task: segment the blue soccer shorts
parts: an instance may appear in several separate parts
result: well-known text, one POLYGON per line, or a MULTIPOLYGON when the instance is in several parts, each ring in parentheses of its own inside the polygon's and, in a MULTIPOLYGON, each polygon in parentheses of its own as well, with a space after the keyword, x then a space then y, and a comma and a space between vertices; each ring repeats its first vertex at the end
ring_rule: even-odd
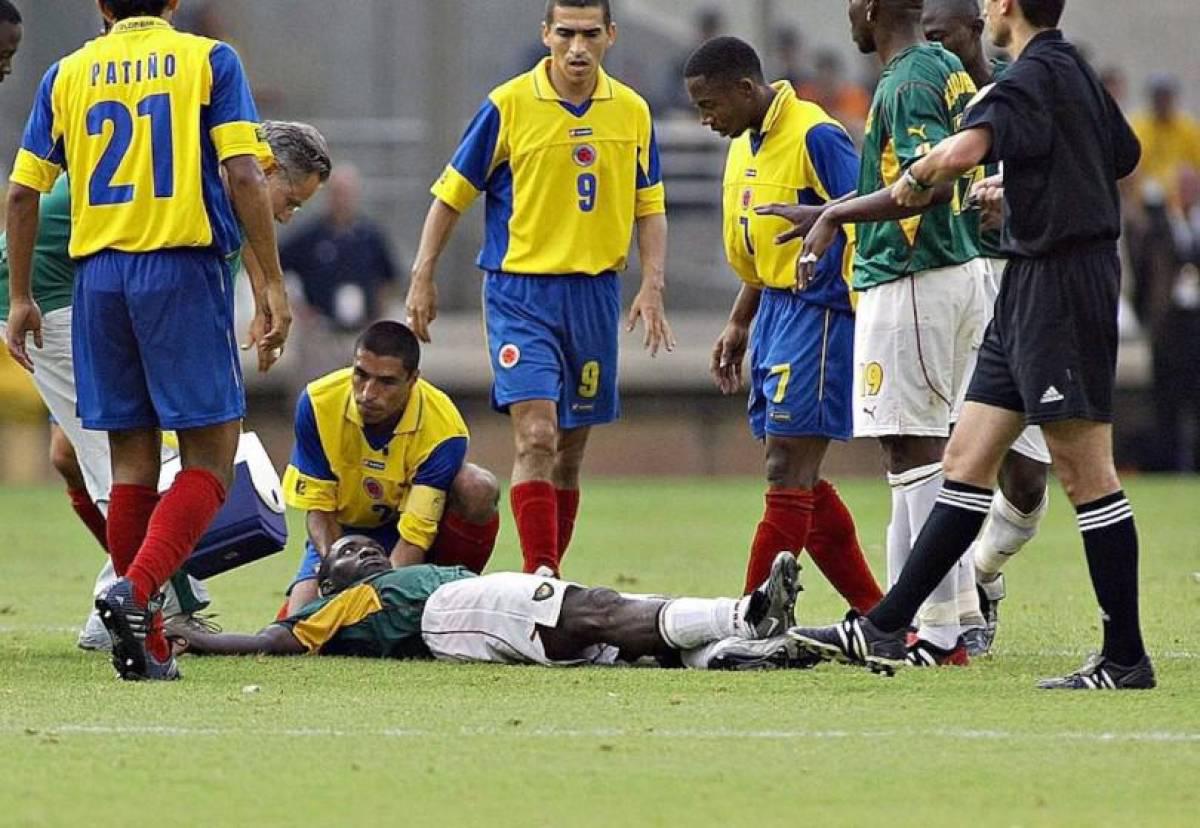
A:
POLYGON ((853 314, 812 304, 788 290, 767 289, 763 291, 761 302, 751 335, 750 350, 750 389, 748 413, 751 430, 757 440, 769 435, 784 437, 821 437, 842 441, 852 436, 852 406, 854 319, 853 314))
POLYGON ((106 431, 154 427, 173 430, 205 427, 243 418, 245 411, 245 398, 233 324, 232 277, 222 257, 211 249, 179 248, 146 253, 101 252, 79 262, 74 297, 72 341, 79 416, 86 428, 106 431))
POLYGON ((594 276, 522 276, 489 272, 484 280, 484 304, 489 350, 494 378, 491 401, 496 411, 505 412, 515 403, 545 399, 556 402, 560 429, 567 429, 611 423, 620 416, 617 383, 618 330, 621 310, 619 277, 612 272, 594 276))

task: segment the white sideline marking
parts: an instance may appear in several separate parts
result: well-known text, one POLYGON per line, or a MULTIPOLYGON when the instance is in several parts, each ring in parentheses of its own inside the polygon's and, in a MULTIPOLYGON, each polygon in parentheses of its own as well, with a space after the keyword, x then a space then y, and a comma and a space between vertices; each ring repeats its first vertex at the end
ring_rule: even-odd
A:
POLYGON ((828 740, 902 738, 936 738, 960 741, 1069 741, 1103 743, 1200 743, 1200 733, 1161 731, 1129 732, 1083 732, 1077 731, 1024 733, 1000 730, 946 729, 808 730, 673 729, 632 730, 619 728, 587 728, 467 726, 448 731, 392 728, 373 730, 346 730, 323 728, 252 729, 180 726, 65 724, 43 729, 8 725, 0 727, 0 733, 55 736, 66 735, 198 737, 256 736, 298 738, 353 738, 372 737, 409 739, 442 736, 488 737, 511 736, 526 738, 530 736, 613 739, 640 737, 668 740, 748 739, 755 740, 828 740))

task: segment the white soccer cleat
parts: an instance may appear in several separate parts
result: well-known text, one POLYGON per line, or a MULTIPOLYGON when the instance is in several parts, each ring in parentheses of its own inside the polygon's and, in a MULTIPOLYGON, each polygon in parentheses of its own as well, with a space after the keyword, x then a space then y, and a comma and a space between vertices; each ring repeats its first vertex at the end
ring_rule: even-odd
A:
POLYGON ((77 640, 77 646, 85 651, 106 652, 111 651, 112 644, 110 636, 101 619, 97 610, 93 610, 86 620, 77 640))

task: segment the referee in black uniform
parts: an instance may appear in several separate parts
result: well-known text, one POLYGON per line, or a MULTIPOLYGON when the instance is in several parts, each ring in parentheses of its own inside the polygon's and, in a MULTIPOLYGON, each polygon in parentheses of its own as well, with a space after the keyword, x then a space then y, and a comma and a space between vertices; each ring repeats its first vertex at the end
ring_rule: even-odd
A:
POLYGON ((1057 29, 1066 0, 987 0, 986 11, 993 41, 1018 57, 1003 79, 981 92, 967 113, 961 131, 912 165, 892 190, 895 201, 915 209, 929 202, 934 185, 955 180, 982 163, 1003 162, 1005 226, 1002 245, 1009 262, 963 411, 944 455, 946 484, 897 583, 875 610, 828 628, 796 628, 792 634, 816 654, 889 671, 904 660, 904 632, 922 602, 967 549, 982 527, 992 499, 992 486, 1005 453, 1027 424, 1042 425, 1057 473, 1078 515, 1091 578, 1103 615, 1103 650, 1073 674, 1039 683, 1046 689, 1147 689, 1155 686, 1154 674, 1141 637, 1138 604, 1138 541, 1132 510, 1121 489, 1112 456, 1112 407, 1118 339, 1120 208, 1116 182, 1136 169, 1141 149, 1125 118, 1091 69, 1057 29))

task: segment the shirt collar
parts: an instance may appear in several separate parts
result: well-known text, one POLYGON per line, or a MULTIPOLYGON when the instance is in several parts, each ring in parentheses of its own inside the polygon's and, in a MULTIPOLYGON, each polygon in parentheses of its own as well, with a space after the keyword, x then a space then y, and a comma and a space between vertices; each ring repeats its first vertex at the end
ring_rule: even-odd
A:
MULTIPOLYGON (((419 380, 414 386, 404 411, 393 430, 394 435, 414 433, 419 425, 423 408, 423 395, 421 391, 421 381, 419 380)), ((346 419, 361 429, 366 429, 352 393, 347 400, 346 419)))
POLYGON ((144 31, 152 29, 172 29, 171 23, 160 17, 146 16, 137 16, 124 19, 114 24, 109 34, 119 34, 134 31, 144 31))
POLYGON ((781 80, 770 84, 777 92, 763 119, 758 135, 765 136, 777 124, 788 105, 797 98, 792 83, 786 80, 781 80))
MULTIPOLYGON (((569 103, 560 97, 550 81, 549 70, 552 58, 546 57, 535 66, 531 73, 533 82, 534 94, 537 100, 569 103)), ((613 82, 602 67, 598 67, 598 73, 596 87, 591 96, 590 101, 605 100, 610 100, 614 97, 613 82)))

